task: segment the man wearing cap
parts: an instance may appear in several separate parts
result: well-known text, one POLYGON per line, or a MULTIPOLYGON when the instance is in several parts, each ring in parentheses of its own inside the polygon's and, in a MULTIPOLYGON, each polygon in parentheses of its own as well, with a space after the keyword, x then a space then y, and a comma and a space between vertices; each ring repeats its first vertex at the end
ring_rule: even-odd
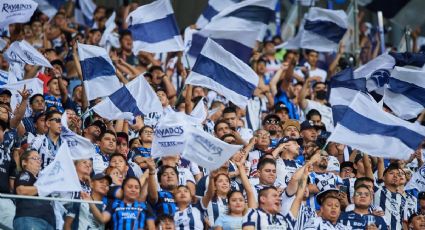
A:
POLYGON ((271 141, 271 147, 273 148, 277 146, 279 139, 279 134, 278 132, 281 121, 279 117, 275 114, 269 114, 264 118, 262 123, 263 127, 263 129, 269 132, 271 141))
POLYGON ((339 199, 337 196, 338 190, 334 189, 329 189, 322 192, 317 196, 318 202, 320 206, 320 216, 316 218, 312 218, 304 227, 305 230, 315 230, 319 229, 328 230, 348 230, 352 228, 337 222, 341 213, 341 204, 339 199))
POLYGON ((402 229, 402 224, 404 209, 406 202, 406 200, 398 191, 400 176, 400 168, 398 164, 392 163, 384 170, 383 177, 384 185, 379 187, 375 193, 374 198, 374 205, 382 208, 385 214, 384 219, 387 225, 392 229, 402 229))
POLYGON ((316 128, 313 123, 312 121, 307 120, 303 122, 302 121, 300 128, 301 132, 301 136, 303 139, 303 144, 304 146, 309 143, 314 142, 316 142, 317 138, 318 137, 316 128))
POLYGON ((369 190, 369 188, 365 185, 358 185, 355 190, 353 199, 354 207, 354 211, 343 212, 339 218, 339 222, 346 226, 351 226, 353 230, 359 230, 368 229, 370 230, 375 229, 386 230, 387 226, 383 218, 379 216, 374 215, 370 212, 369 208, 373 200, 373 192, 369 190))
POLYGON ((421 212, 425 213, 425 192, 419 192, 418 195, 418 211, 421 212))
POLYGON ((295 139, 290 138, 292 137, 283 137, 280 141, 277 147, 272 153, 276 159, 277 179, 283 182, 286 188, 292 176, 297 169, 301 167, 295 160, 298 155, 300 147, 295 139))
POLYGON ((36 136, 31 144, 30 148, 35 150, 40 153, 42 163, 41 168, 43 169, 47 166, 53 161, 62 142, 62 138, 60 136, 62 128, 61 120, 62 114, 56 110, 46 112, 45 123, 48 130, 46 135, 40 135, 36 136))
POLYGON ((276 115, 278 115, 282 123, 287 122, 285 121, 289 120, 289 111, 285 104, 281 102, 278 102, 275 106, 275 107, 274 111, 276 115))
POLYGON ((408 222, 408 226, 409 230, 421 230, 425 229, 425 214, 421 212, 417 212, 410 216, 408 222))
POLYGON ((10 104, 11 100, 11 96, 12 96, 11 92, 7 89, 0 89, 0 102, 2 102, 6 104, 10 104))
POLYGON ((84 121, 84 125, 83 136, 88 139, 94 144, 98 139, 101 134, 106 131, 106 125, 100 120, 95 120, 90 117, 87 117, 84 121))

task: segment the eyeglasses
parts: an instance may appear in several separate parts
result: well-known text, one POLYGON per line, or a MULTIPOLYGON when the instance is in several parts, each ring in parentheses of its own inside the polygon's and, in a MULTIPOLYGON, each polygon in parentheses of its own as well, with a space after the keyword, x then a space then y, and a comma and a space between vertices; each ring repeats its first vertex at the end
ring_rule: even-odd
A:
POLYGON ((30 159, 35 161, 39 161, 42 159, 39 157, 29 157, 28 160, 30 159))
POLYGON ((362 196, 369 197, 370 196, 370 192, 356 192, 355 191, 354 196, 360 196, 358 197, 362 196))
POLYGON ((55 121, 57 123, 61 123, 61 118, 52 118, 47 121, 55 121))
POLYGON ((277 120, 273 119, 269 119, 268 121, 267 119, 265 123, 268 124, 279 124, 281 123, 277 120))

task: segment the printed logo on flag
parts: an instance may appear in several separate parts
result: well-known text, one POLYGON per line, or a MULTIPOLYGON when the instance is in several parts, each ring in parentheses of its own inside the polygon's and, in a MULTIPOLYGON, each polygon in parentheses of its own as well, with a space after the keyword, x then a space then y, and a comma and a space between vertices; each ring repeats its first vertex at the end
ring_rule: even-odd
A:
POLYGON ((32 5, 30 4, 12 4, 4 3, 2 7, 2 12, 11 13, 19 12, 20 11, 24 10, 28 10, 32 9, 32 5))
MULTIPOLYGON (((222 148, 216 145, 211 142, 206 138, 202 136, 197 134, 193 134, 194 138, 195 141, 202 147, 207 151, 211 151, 212 154, 221 157, 221 154, 223 150, 222 148)), ((208 157, 208 159, 212 161, 213 159, 212 157, 208 157)))

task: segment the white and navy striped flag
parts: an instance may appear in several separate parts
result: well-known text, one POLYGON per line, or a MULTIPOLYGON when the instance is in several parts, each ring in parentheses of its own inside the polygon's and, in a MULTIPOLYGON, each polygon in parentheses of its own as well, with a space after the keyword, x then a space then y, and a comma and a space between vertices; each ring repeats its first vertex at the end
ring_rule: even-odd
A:
POLYGON ((222 95, 239 107, 244 108, 247 104, 248 99, 251 97, 259 81, 257 74, 246 64, 212 40, 208 39, 202 49, 190 74, 185 83, 188 84, 201 86, 213 90, 222 95))
POLYGON ((133 121, 135 116, 151 113, 163 114, 163 110, 162 106, 156 94, 143 75, 140 75, 116 91, 100 103, 93 107, 93 110, 102 117, 111 120, 125 119, 128 120, 133 121))
POLYGON ((385 104, 391 109, 394 114, 403 119, 416 119, 418 115, 422 112, 425 106, 425 72, 421 70, 417 70, 401 67, 396 67, 391 71, 391 75, 389 78, 387 86, 385 88, 384 95, 383 99, 385 104))
POLYGON ((83 78, 83 82, 85 87, 88 100, 92 100, 97 98, 111 95, 114 91, 118 90, 121 86, 121 84, 116 76, 116 71, 114 66, 107 52, 104 48, 96 46, 82 44, 78 42, 78 53, 80 61, 83 78))
POLYGON ((0 16, 0 28, 4 28, 10 24, 17 23, 24 23, 29 21, 34 12, 37 8, 37 3, 31 0, 0 0, 0 5, 1 9, 0 16))
POLYGON ((145 51, 153 53, 180 51, 184 50, 183 41, 178 28, 170 0, 158 0, 149 4, 141 6, 129 14, 126 20, 129 25, 129 30, 131 31, 133 39, 133 53, 137 54, 140 51, 145 51))
POLYGON ((95 3, 91 0, 76 0, 75 5, 74 13, 75 21, 79 24, 84 25, 89 27, 93 27, 94 23, 93 17, 96 7, 95 3))
POLYGON ((425 139, 425 127, 401 119, 391 114, 384 111, 373 99, 366 95, 359 92, 345 112, 344 116, 338 123, 328 140, 328 141, 345 144, 361 151, 366 152, 372 156, 407 160, 425 139))
POLYGON ((330 85, 330 93, 329 102, 331 105, 334 124, 335 125, 343 118, 344 114, 348 107, 355 97, 359 91, 366 92, 366 79, 362 78, 358 79, 354 79, 353 72, 352 68, 348 68, 336 74, 336 75, 331 78, 330 85))
POLYGON ((209 0, 207 6, 203 11, 196 23, 197 28, 201 28, 203 27, 210 22, 212 18, 227 7, 233 4, 240 2, 242 0, 209 0))
POLYGON ((287 49, 295 49, 299 48, 310 49, 322 52, 332 52, 337 50, 339 43, 346 33, 348 26, 348 19, 346 13, 341 10, 331 10, 315 7, 311 7, 306 17, 303 21, 300 30, 296 36, 288 41, 284 46, 287 49))

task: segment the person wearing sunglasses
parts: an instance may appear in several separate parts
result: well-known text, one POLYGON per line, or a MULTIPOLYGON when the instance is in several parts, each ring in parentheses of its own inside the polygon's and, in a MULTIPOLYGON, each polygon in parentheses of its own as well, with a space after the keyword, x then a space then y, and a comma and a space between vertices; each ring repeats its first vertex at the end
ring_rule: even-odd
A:
POLYGON ((281 130, 280 126, 281 122, 280 117, 275 114, 268 114, 264 119, 262 123, 263 127, 263 129, 269 132, 270 134, 270 138, 271 142, 270 144, 272 148, 276 147, 278 143, 280 138, 280 134, 278 133, 279 129, 281 130))
POLYGON ((383 218, 379 216, 374 215, 371 213, 369 208, 373 200, 373 193, 369 189, 369 187, 363 184, 361 184, 356 187, 353 198, 354 210, 346 212, 342 212, 339 218, 339 222, 346 226, 348 225, 352 227, 353 230, 359 229, 374 230, 378 229, 383 230, 388 229, 386 224, 383 218))
POLYGON ((60 135, 62 128, 61 119, 62 115, 59 111, 55 110, 51 110, 46 113, 45 123, 48 130, 47 135, 38 135, 31 144, 30 149, 34 149, 40 154, 41 160, 41 169, 43 169, 47 166, 53 161, 62 142, 60 135))

